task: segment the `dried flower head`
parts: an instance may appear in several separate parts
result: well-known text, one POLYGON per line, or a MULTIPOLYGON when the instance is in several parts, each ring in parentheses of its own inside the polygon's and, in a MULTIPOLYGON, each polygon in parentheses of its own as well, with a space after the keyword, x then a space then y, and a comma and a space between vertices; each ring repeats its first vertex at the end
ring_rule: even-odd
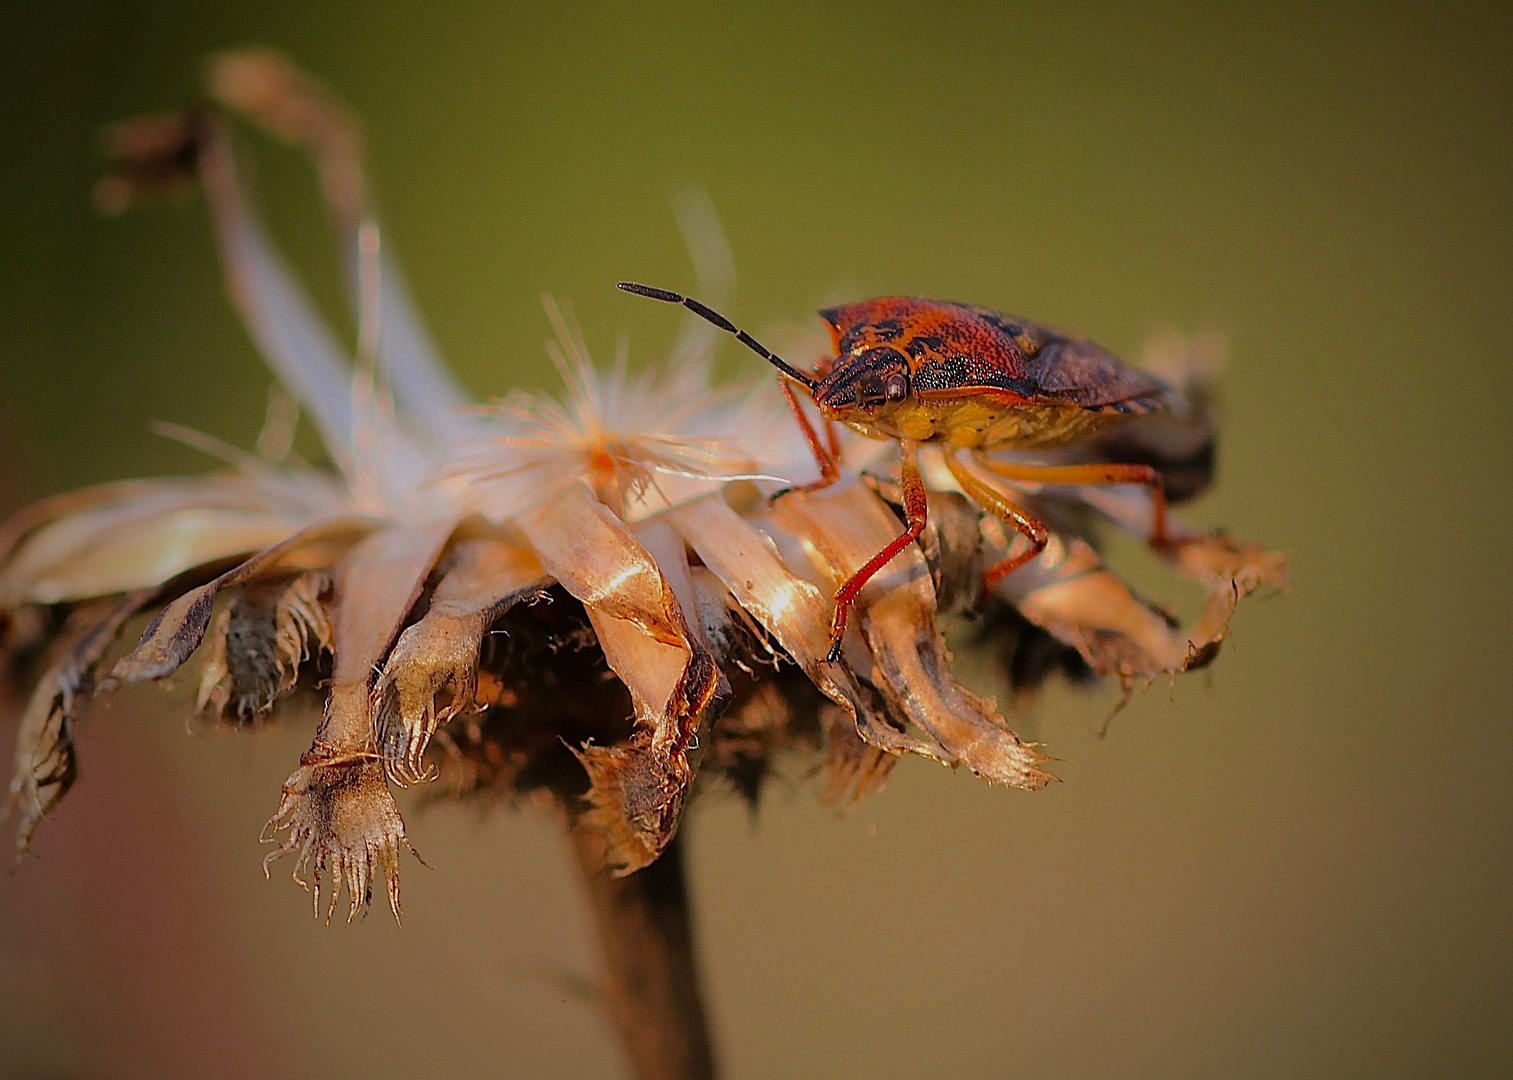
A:
MULTIPOLYGON (((432 782, 447 797, 524 799, 557 808, 600 838, 602 860, 624 875, 649 865, 667 848, 696 785, 722 781, 753 800, 780 756, 801 752, 823 762, 825 800, 843 807, 880 788, 900 755, 913 754, 1029 791, 1052 782, 1044 753, 1012 731, 996 706, 955 680, 940 620, 964 615, 1021 695, 1055 672, 1115 678, 1130 689, 1212 661, 1240 598, 1287 581, 1282 556, 1172 522, 1169 566, 1207 589, 1204 611, 1190 627, 1138 597, 1097 554, 1102 522, 1147 536, 1154 508, 1145 489, 1053 487, 1007 481, 1054 530, 1044 553, 987 591, 981 571, 1023 543, 963 494, 961 482, 926 448, 930 528, 863 591, 839 662, 825 662, 834 590, 900 530, 896 469, 874 444, 847 444, 844 481, 826 491, 768 499, 786 480, 805 479, 805 446, 770 386, 732 390, 709 385, 709 329, 693 323, 664 377, 629 375, 623 350, 608 373, 596 367, 570 317, 549 303, 565 397, 516 394, 488 408, 471 407, 437 359, 370 216, 356 124, 333 97, 272 52, 248 51, 216 58, 208 74, 214 101, 312 153, 341 242, 359 328, 355 363, 310 307, 251 212, 226 123, 214 107, 119 127, 109 141, 118 168, 99 193, 111 209, 196 182, 208 197, 231 295, 282 384, 315 422, 335 466, 327 473, 286 461, 288 416, 277 409, 256 456, 183 436, 220 454, 233 468, 204 478, 114 483, 54 498, 23 511, 0 531, 0 597, 8 664, 41 667, 20 732, 9 799, 20 811, 18 850, 75 779, 75 730, 93 693, 168 676, 202 651, 197 708, 214 722, 242 727, 278 720, 291 696, 318 694, 323 714, 264 834, 329 916, 346 889, 349 918, 365 910, 379 869, 397 918, 400 850, 409 846, 392 787, 432 782), (107 666, 113 643, 138 612, 156 612, 135 646, 107 666)), ((1058 460, 1142 462, 1160 470, 1175 503, 1199 493, 1212 478, 1214 428, 1194 347, 1168 340, 1158 355, 1185 396, 1175 412, 1138 418, 1058 460)), ((716 299, 731 279, 717 230, 696 200, 682 207, 706 295, 716 299)), ((982 454, 963 465, 986 475, 1008 457, 982 454)))

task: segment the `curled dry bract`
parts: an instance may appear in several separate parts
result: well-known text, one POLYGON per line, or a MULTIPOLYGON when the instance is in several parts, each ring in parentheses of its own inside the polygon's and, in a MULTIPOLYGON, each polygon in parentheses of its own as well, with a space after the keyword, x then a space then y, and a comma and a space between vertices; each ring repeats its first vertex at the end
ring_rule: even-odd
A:
POLYGON ((419 783, 433 775, 422 763, 434 731, 464 712, 475 710, 480 650, 490 626, 514 604, 541 596, 551 581, 531 549, 493 536, 455 542, 441 567, 441 575, 424 616, 404 630, 385 662, 375 693, 380 711, 379 750, 391 777, 399 783, 419 783), (445 693, 448 699, 438 706, 438 698, 445 693))
POLYGON ((330 651, 334 642, 327 605, 334 581, 326 570, 313 570, 244 585, 232 603, 220 612, 212 626, 197 696, 197 709, 237 725, 252 723, 267 715, 277 702, 295 687, 301 667, 318 654, 330 651))
POLYGON ((61 658, 48 666, 33 689, 18 730, 13 772, 5 809, 19 808, 19 821, 16 838, 16 859, 23 857, 38 823, 71 788, 78 775, 74 731, 94 690, 97 669, 129 619, 158 595, 157 587, 139 590, 105 606, 108 612, 100 618, 95 604, 77 611, 75 622, 82 624, 76 635, 65 635, 61 658))

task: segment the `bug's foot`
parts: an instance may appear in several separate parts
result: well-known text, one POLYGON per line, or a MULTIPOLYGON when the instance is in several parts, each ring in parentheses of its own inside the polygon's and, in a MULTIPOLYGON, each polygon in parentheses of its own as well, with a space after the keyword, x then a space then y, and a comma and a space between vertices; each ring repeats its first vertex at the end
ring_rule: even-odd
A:
POLYGON ((787 495, 795 493, 802 493, 806 494, 832 487, 838 477, 828 477, 812 483, 800 485, 793 485, 781 489, 769 496, 768 501, 769 505, 773 504, 779 499, 787 495))
POLYGON ((841 657, 843 643, 848 623, 849 604, 841 604, 832 619, 830 639, 825 657, 827 663, 833 664, 839 661, 841 657))

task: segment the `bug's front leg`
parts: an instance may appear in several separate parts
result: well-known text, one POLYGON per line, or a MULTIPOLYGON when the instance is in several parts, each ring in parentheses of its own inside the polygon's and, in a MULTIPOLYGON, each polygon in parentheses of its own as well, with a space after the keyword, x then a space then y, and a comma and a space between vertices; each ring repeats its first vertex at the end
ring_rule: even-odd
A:
POLYGON ((834 462, 838 465, 842 453, 838 431, 838 425, 832 419, 825 417, 825 432, 829 454, 834 462))
POLYGON ((965 494, 1028 540, 1030 546, 1020 554, 1004 559, 984 570, 984 589, 990 593, 1009 574, 1038 556, 1048 544, 1049 534, 1045 524, 1016 503, 1007 492, 965 466, 957 457, 959 451, 947 450, 944 455, 947 466, 965 494))
POLYGON ((828 452, 793 391, 789 378, 779 377, 779 385, 802 431, 820 470, 820 479, 812 483, 780 489, 770 497, 770 502, 792 492, 810 492, 824 489, 834 484, 839 478, 839 447, 831 425, 827 419, 827 435, 830 446, 828 452))
POLYGON ((836 594, 829 647, 826 657, 827 662, 834 663, 839 659, 851 608, 865 585, 897 555, 921 536, 927 522, 927 494, 919 471, 917 455, 918 443, 901 439, 900 483, 907 525, 906 530, 857 570, 836 594))

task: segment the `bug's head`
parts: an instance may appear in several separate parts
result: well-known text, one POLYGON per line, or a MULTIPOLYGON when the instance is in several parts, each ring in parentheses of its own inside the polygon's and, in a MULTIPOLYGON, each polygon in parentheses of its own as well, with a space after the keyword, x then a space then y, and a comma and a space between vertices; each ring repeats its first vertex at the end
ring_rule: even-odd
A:
POLYGON ((813 390, 815 403, 828 418, 843 421, 850 419, 875 419, 890 412, 909 398, 911 390, 910 367, 903 353, 891 347, 880 346, 867 349, 855 355, 843 355, 813 390))
POLYGON ((808 389, 822 413, 830 419, 842 421, 869 421, 888 414, 909 398, 911 390, 910 366, 903 352, 884 343, 898 338, 902 332, 896 322, 882 321, 868 327, 865 334, 860 328, 842 337, 838 331, 842 309, 833 309, 821 313, 837 332, 837 348, 843 350, 822 380, 794 368, 723 316, 698 301, 670 290, 629 282, 621 282, 616 286, 626 292, 668 303, 679 304, 719 328, 731 334, 780 370, 784 375, 808 389))

